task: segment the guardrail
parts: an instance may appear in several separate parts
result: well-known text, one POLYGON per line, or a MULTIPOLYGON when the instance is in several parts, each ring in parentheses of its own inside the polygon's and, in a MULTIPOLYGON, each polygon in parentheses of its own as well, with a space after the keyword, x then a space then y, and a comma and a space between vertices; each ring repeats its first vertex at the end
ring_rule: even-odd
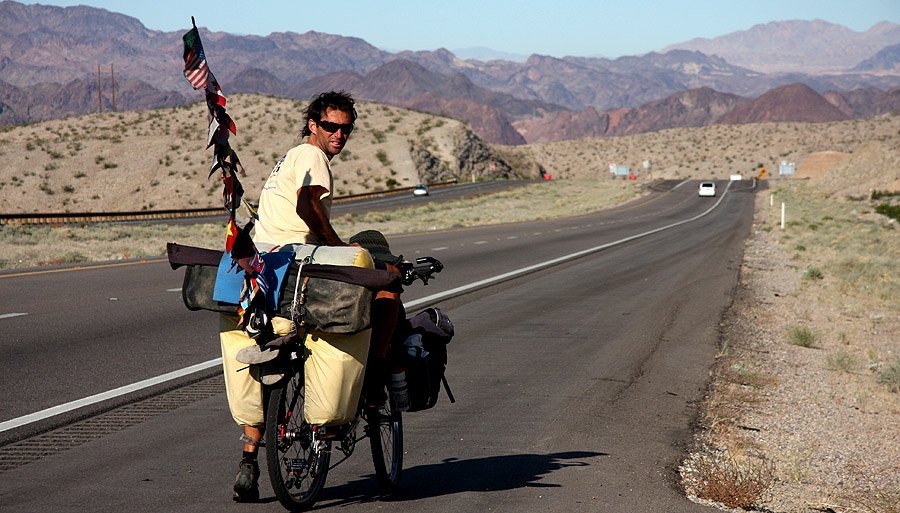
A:
MULTIPOLYGON (((211 208, 152 210, 124 212, 81 212, 0 214, 0 225, 13 224, 48 225, 79 224, 109 222, 142 221, 204 217, 227 216, 223 207, 213 207, 211 208)), ((333 201, 337 203, 346 201, 399 194, 412 191, 414 187, 404 187, 385 191, 355 194, 335 197, 333 201)), ((438 187, 455 184, 456 180, 431 183, 427 187, 438 187)))

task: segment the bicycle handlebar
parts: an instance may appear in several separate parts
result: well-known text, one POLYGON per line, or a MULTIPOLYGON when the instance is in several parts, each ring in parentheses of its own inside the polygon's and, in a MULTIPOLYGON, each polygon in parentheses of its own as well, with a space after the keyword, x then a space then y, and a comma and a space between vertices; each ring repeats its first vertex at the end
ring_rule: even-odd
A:
POLYGON ((429 279, 433 278, 433 274, 441 272, 443 268, 443 264, 434 257, 427 256, 417 258, 415 263, 404 261, 397 265, 401 272, 401 280, 404 285, 410 285, 417 279, 422 280, 423 284, 427 286, 429 279))

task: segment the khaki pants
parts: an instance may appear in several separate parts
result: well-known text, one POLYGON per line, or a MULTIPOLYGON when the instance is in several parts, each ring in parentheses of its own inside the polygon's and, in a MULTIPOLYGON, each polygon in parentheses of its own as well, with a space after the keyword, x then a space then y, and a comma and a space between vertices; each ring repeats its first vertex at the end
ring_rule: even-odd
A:
MULTIPOLYGON (((264 424, 263 398, 263 386, 252 373, 249 365, 236 361, 235 356, 241 349, 257 344, 255 340, 249 337, 237 324, 237 316, 220 315, 220 339, 223 362, 224 378, 229 408, 233 418, 238 425, 244 425, 260 427, 264 424)), ((276 317, 271 320, 276 337, 288 334, 291 329, 291 319, 276 317)))

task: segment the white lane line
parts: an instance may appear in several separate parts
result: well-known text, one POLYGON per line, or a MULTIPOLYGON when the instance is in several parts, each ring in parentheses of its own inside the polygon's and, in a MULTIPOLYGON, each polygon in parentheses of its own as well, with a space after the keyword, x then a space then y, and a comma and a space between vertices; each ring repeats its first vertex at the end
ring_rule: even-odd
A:
MULTIPOLYGON (((404 307, 411 309, 421 305, 432 304, 437 301, 476 289, 549 267, 615 246, 698 220, 713 211, 725 198, 733 182, 729 182, 724 192, 709 209, 691 218, 605 244, 509 272, 405 303, 404 307)), ((10 420, 0 423, 0 432, 5 431, 76 409, 162 383, 223 364, 221 357, 212 360, 132 384, 10 420)), ((433 248, 432 251, 449 248, 433 248)))
POLYGON ((506 237, 507 240, 511 240, 518 239, 518 236, 510 236, 506 237))
POLYGON ((478 241, 474 242, 475 245, 479 245, 488 243, 488 241, 485 241, 481 240, 483 241, 478 241))
POLYGON ((141 381, 105 392, 94 395, 6 421, 0 423, 0 432, 6 431, 86 406, 117 397, 188 375, 213 367, 222 365, 222 359, 218 358, 209 361, 141 381))
POLYGON ((0 319, 11 318, 15 317, 28 315, 28 313, 8 313, 6 314, 0 314, 0 319))
POLYGON ((445 250, 450 248, 446 247, 434 247, 436 248, 431 248, 430 251, 440 251, 445 250))
POLYGON ((181 292, 183 288, 179 287, 177 288, 166 289, 167 292, 181 292))

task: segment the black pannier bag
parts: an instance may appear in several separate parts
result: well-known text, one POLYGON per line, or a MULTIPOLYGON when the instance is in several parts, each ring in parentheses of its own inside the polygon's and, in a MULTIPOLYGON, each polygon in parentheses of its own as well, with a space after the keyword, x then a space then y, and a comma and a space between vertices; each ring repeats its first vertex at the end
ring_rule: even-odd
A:
MULTIPOLYGON (((288 274, 278 309, 292 319, 298 332, 306 330, 345 335, 354 334, 369 328, 371 324, 371 308, 374 297, 373 290, 350 282, 309 276, 305 273, 298 281, 296 268, 292 268, 288 274)), ((368 269, 350 268, 354 271, 367 271, 368 269)), ((308 270, 307 266, 315 264, 307 264, 303 266, 308 270)))
POLYGON ((174 243, 167 243, 167 255, 171 266, 173 270, 182 266, 186 267, 185 275, 182 287, 182 295, 184 303, 189 310, 203 310, 234 314, 238 305, 214 301, 213 296, 217 274, 218 266, 223 254, 223 250, 216 250, 186 246, 174 243))
POLYGON ((444 375, 447 363, 447 346, 454 334, 453 326, 449 319, 439 308, 428 308, 409 319, 405 330, 406 336, 395 350, 395 354, 399 360, 400 365, 406 369, 406 378, 409 397, 409 412, 430 409, 436 404, 442 383, 452 404, 455 400, 444 375))

